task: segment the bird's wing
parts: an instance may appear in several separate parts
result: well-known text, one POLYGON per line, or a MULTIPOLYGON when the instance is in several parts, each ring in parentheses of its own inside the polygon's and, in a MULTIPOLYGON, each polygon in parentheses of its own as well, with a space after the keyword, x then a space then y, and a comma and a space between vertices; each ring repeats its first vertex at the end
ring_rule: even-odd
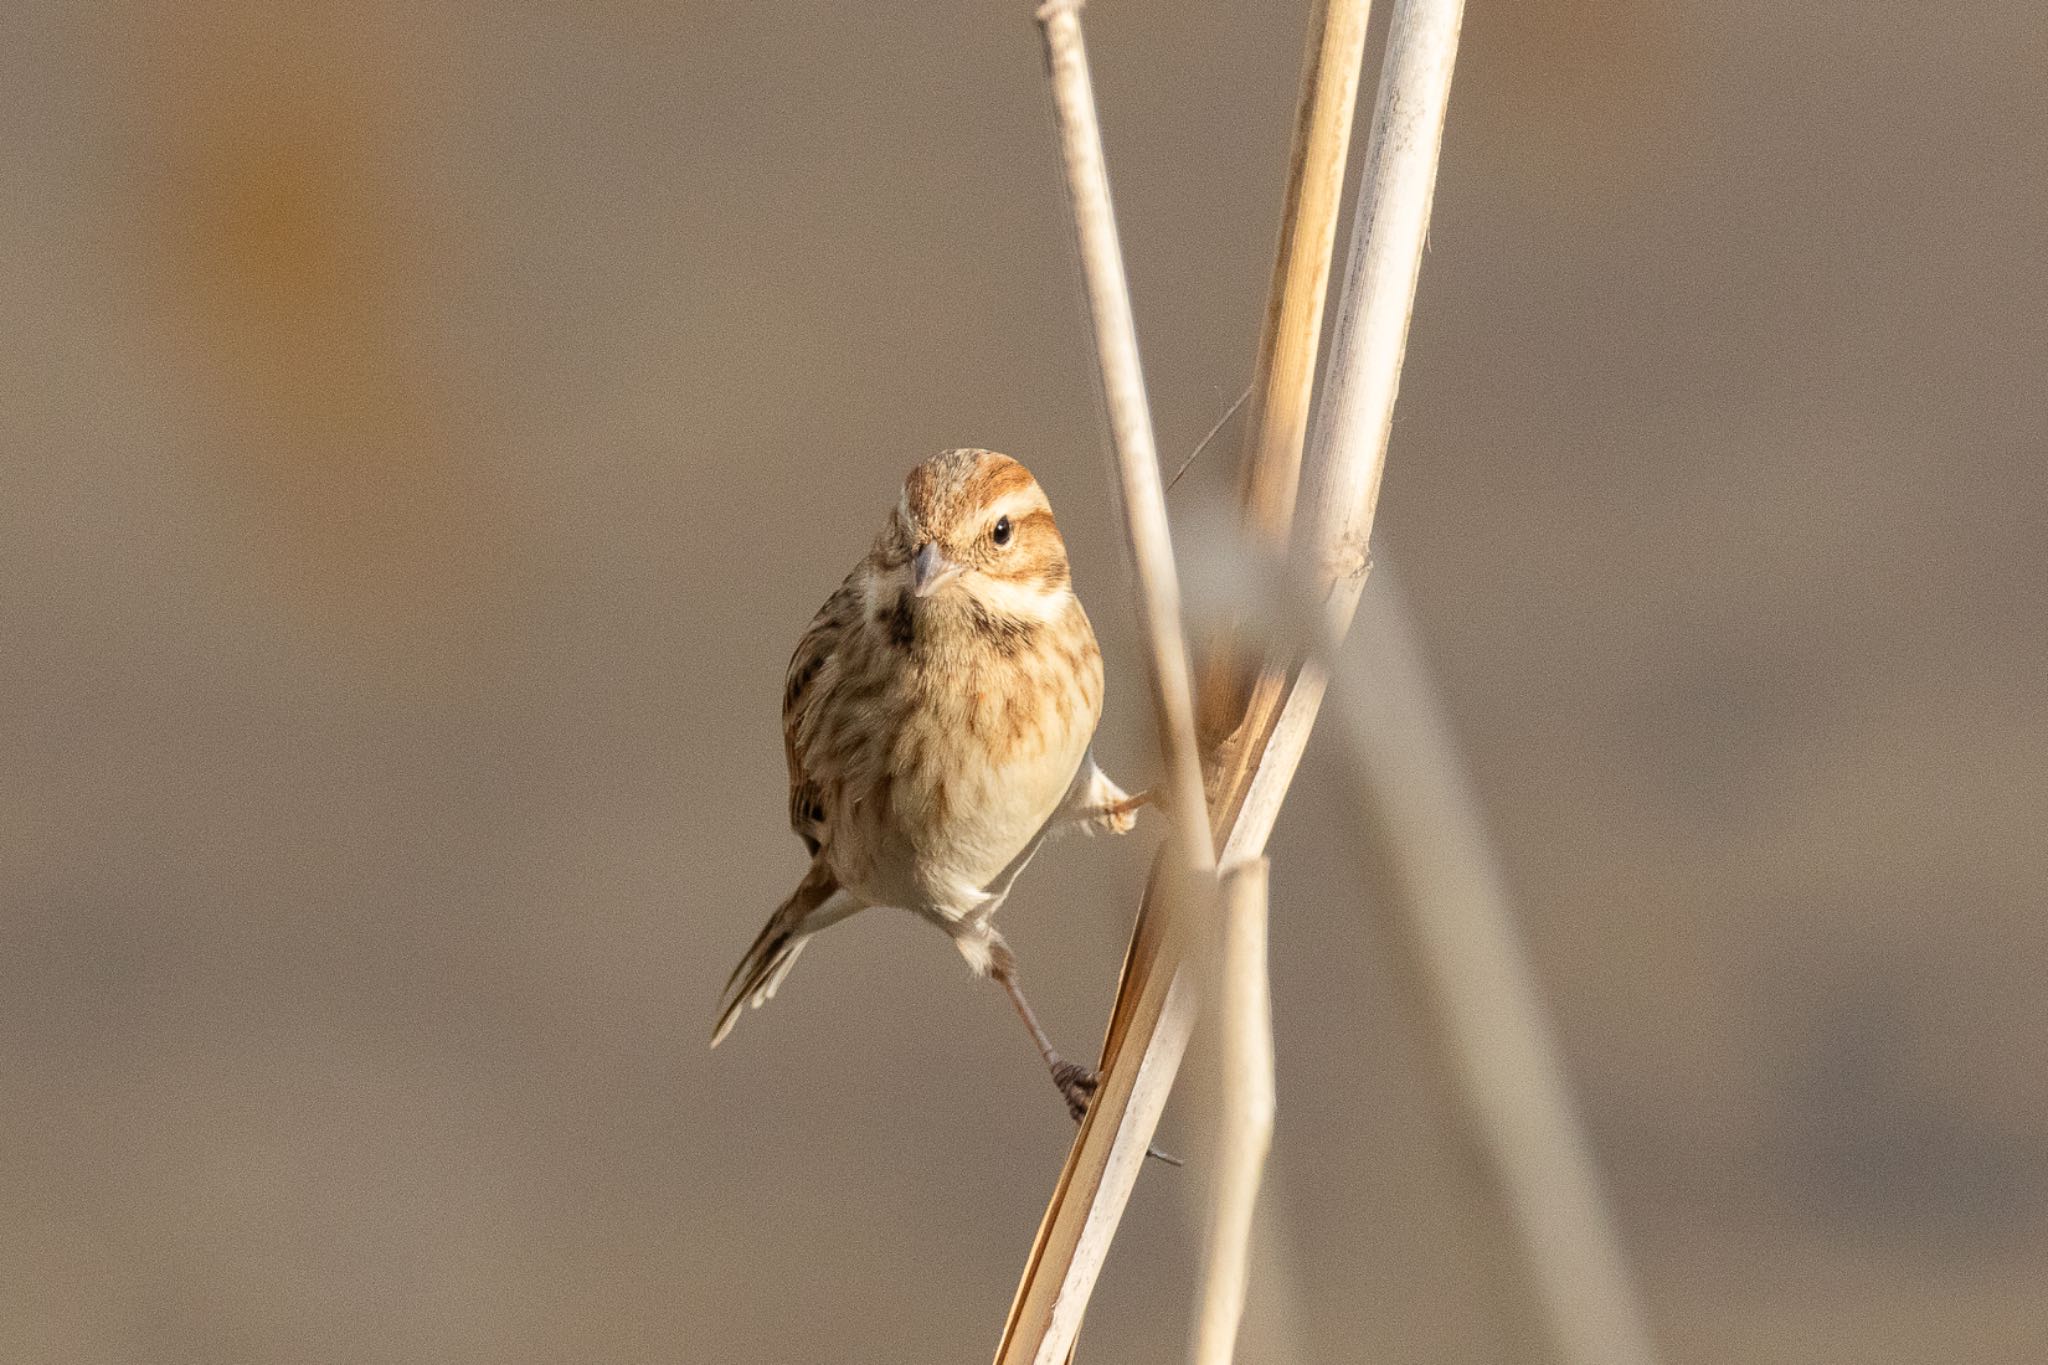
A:
POLYGON ((796 646, 786 674, 782 716, 789 778, 789 809, 792 828, 815 855, 822 841, 827 821, 824 790, 814 773, 807 770, 804 740, 807 732, 806 719, 832 691, 838 671, 833 665, 847 632, 858 625, 861 607, 857 568, 819 610, 796 646))

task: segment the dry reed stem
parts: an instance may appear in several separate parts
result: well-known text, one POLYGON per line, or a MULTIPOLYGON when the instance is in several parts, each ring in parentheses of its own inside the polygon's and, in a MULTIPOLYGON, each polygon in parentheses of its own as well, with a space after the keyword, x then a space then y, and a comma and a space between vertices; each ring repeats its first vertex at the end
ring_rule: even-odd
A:
POLYGON ((1561 1365, 1653 1365, 1658 1357, 1601 1188, 1592 1148, 1570 1100, 1569 1084, 1537 983, 1517 934, 1505 883, 1403 600, 1390 583, 1375 591, 1368 668, 1340 673, 1334 710, 1361 770, 1355 789, 1367 827, 1360 845, 1384 850, 1400 888, 1397 966, 1416 979, 1415 997, 1430 1003, 1430 1041, 1455 1085, 1464 1121, 1517 1243, 1515 1256, 1561 1365))
POLYGON ((1159 464, 1078 12, 1079 0, 1048 0, 1040 9, 1068 196, 1073 216, 1101 386, 1108 413, 1124 529, 1138 583, 1138 612, 1166 772, 1161 803, 1181 842, 1183 855, 1196 867, 1214 870, 1214 853, 1206 817, 1200 758, 1195 736, 1192 676, 1181 618, 1180 591, 1159 464))
MULTIPOLYGON (((1083 1315, 1163 1111, 1193 1025, 1193 1008, 1185 975, 1166 966, 1172 952, 1161 940, 1171 914, 1142 912, 1118 988, 1130 1024, 1125 1038, 1146 1042, 1125 1050, 1114 1038, 1105 1046, 1099 1086, 1071 1150, 1035 1241, 1008 1318, 996 1360, 1054 1365, 1070 1360, 1083 1315)), ((1158 882, 1147 887, 1147 907, 1158 882)))
MULTIPOLYGON (((1139 584, 1139 612, 1165 767, 1162 804, 1175 832, 1148 891, 1164 886, 1168 911, 1153 917, 1154 930, 1171 939, 1185 935, 1181 921, 1212 908, 1215 864, 1195 731, 1191 671, 1180 616, 1180 595, 1161 478, 1076 0, 1049 0, 1039 8, 1065 173, 1117 473, 1126 536, 1139 584)), ((1139 1022, 1146 1046, 1128 1058, 1106 1049, 1099 1085, 1027 1264, 996 1359, 1052 1365, 1068 1357, 1090 1294, 1169 1093, 1193 1021, 1185 987, 1171 966, 1183 956, 1179 944, 1134 937, 1122 989, 1136 992, 1130 1017, 1139 1022)))
MULTIPOLYGON (((1314 0, 1311 8, 1279 234, 1251 390, 1252 404, 1237 481, 1241 524, 1248 542, 1283 551, 1291 528, 1306 437, 1367 28, 1370 0, 1314 0)), ((1225 872, 1234 889, 1227 895, 1221 973, 1205 976, 1203 995, 1217 1004, 1214 1033, 1219 1059, 1215 1097, 1219 1142, 1210 1198, 1203 1285, 1196 1309, 1194 1356, 1199 1361, 1228 1365, 1239 1337, 1248 1282, 1253 1220, 1272 1128, 1275 1090, 1265 961, 1266 865, 1255 858, 1225 872), (1240 922, 1252 909, 1244 900, 1256 875, 1256 927, 1240 922), (1254 936, 1257 981, 1243 977, 1254 936)), ((1205 758, 1212 760, 1243 719, 1254 681, 1235 622, 1226 622, 1209 636, 1197 717, 1205 758)))
MULTIPOLYGON (((1355 610, 1369 565, 1368 548, 1432 201, 1463 0, 1397 0, 1392 18, 1325 385, 1304 465, 1303 514, 1294 539, 1296 571, 1325 595, 1331 638, 1342 640, 1355 610)), ((1245 721, 1226 745, 1211 775, 1212 823, 1223 835, 1220 858, 1226 864, 1262 853, 1311 730, 1327 680, 1319 664, 1296 653, 1292 660, 1272 660, 1256 686, 1245 721)))
MULTIPOLYGON (((1238 486, 1241 521, 1249 540, 1281 550, 1292 525, 1312 396, 1369 13, 1369 0, 1315 0, 1311 15, 1276 254, 1255 365, 1238 486)), ((1242 721, 1253 680, 1226 627, 1209 638, 1197 720, 1205 752, 1213 751, 1242 721)))
MULTIPOLYGON (((1329 589, 1333 626, 1347 626, 1365 575, 1364 548, 1371 524, 1434 178, 1459 15, 1459 0, 1404 0, 1395 13, 1338 327, 1338 340, 1309 466, 1312 535, 1305 554, 1329 589), (1357 497, 1334 517, 1328 504, 1349 488, 1357 497), (1358 419, 1376 406, 1381 416, 1376 432, 1358 419), (1359 393, 1386 396, 1384 405, 1360 401, 1359 393)), ((1105 1039, 1102 1083, 1064 1167, 1020 1282, 996 1360, 1054 1365, 1068 1357, 1087 1301, 1187 1040, 1188 1015, 1180 985, 1178 948, 1158 871, 1175 865, 1164 859, 1147 888, 1105 1039)), ((1225 839, 1225 866, 1260 855, 1299 760, 1322 693, 1322 676, 1296 664, 1287 668, 1248 737, 1243 730, 1213 804, 1210 826, 1225 839)), ((1100 173, 1100 143, 1077 148, 1064 120, 1070 108, 1093 117, 1073 0, 1054 0, 1041 8, 1071 184, 1077 151, 1100 173), (1080 97, 1060 94, 1062 78, 1081 82, 1080 97)), ((1128 319, 1127 298, 1115 312, 1128 319)))
POLYGON ((1273 1131, 1275 1107, 1273 1041, 1267 954, 1268 860, 1260 858, 1232 865, 1223 875, 1223 935, 1215 1017, 1222 1097, 1214 1176, 1215 1196, 1192 1356, 1197 1365, 1231 1365, 1243 1315, 1257 1195, 1273 1131))

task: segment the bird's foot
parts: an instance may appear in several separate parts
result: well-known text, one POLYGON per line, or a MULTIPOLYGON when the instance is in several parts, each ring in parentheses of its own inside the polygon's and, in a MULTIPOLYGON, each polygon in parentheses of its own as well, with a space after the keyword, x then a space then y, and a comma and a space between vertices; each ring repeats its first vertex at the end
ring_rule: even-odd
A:
POLYGON ((1128 796, 1121 794, 1085 809, 1083 813, 1084 828, 1090 835, 1105 832, 1117 835, 1129 833, 1135 826, 1138 810, 1152 803, 1152 792, 1146 791, 1128 796))
MULTIPOLYGON (((1077 1124, 1082 1121, 1099 1086, 1100 1077, 1098 1071, 1061 1059, 1052 1066, 1052 1077, 1067 1103, 1070 1114, 1077 1124)), ((1148 1146, 1147 1156, 1174 1167, 1180 1167, 1184 1164, 1181 1159, 1157 1148, 1148 1146)))
POLYGON ((1052 1078, 1066 1101, 1071 1116, 1077 1124, 1084 1118, 1099 1083, 1099 1075, 1096 1071, 1062 1059, 1052 1066, 1052 1078))

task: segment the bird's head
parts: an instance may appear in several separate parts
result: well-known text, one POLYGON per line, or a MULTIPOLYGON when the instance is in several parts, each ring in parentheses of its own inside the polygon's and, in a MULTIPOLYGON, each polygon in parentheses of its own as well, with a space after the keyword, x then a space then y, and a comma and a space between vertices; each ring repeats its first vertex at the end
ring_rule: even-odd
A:
POLYGON ((1072 594, 1065 548, 1043 490, 1024 466, 1008 456, 980 449, 959 449, 936 454, 910 471, 881 543, 885 560, 901 563, 912 596, 936 601, 963 592, 984 607, 1010 615, 1044 618, 1054 615, 1072 594))

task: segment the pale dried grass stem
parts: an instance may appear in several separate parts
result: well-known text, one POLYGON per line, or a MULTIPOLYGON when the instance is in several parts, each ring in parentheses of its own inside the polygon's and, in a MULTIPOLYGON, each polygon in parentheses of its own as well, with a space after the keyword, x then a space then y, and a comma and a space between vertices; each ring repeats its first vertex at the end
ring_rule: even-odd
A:
POLYGON ((1241 1324, 1249 1275, 1255 1209, 1274 1124, 1275 1103, 1271 1005, 1267 963, 1268 861, 1262 858, 1233 865, 1223 874, 1223 927, 1215 1020, 1221 1096, 1214 1174, 1212 1211, 1192 1356, 1197 1365, 1231 1365, 1241 1324))
POLYGON ((1499 862, 1403 598, 1390 581, 1376 588, 1371 609, 1366 669, 1340 672, 1335 708, 1341 734, 1360 762, 1361 846, 1382 850, 1398 884, 1395 964, 1415 979, 1414 998, 1427 1002, 1431 1042, 1448 1076, 1513 1243, 1510 1262, 1521 1269, 1559 1365, 1655 1365, 1658 1355, 1603 1191, 1591 1143, 1572 1104, 1568 1079, 1536 977, 1523 947, 1499 862))
MULTIPOLYGON (((1356 603, 1428 212, 1461 5, 1456 0, 1404 0, 1396 9, 1339 323, 1339 338, 1308 469, 1312 532, 1297 543, 1304 562, 1339 566, 1329 593, 1339 634, 1356 603), (1354 501, 1332 517, 1330 507, 1347 493, 1354 501), (1377 429, 1361 415, 1378 411, 1377 429)), ((1178 924, 1189 901, 1185 862, 1161 862, 1140 911, 1105 1041, 1102 1085, 1071 1151, 1019 1284, 997 1360, 1055 1365, 1066 1358, 1188 1036, 1178 924)), ((1054 0, 1040 8, 1067 172, 1134 555, 1142 575, 1153 547, 1170 554, 1143 390, 1076 10, 1073 0, 1054 0)), ((1304 669, 1282 663, 1295 685, 1280 681, 1218 770, 1208 821, 1229 849, 1226 866, 1261 855, 1323 692, 1319 675, 1303 694, 1304 669)), ((1214 869, 1209 843, 1189 829, 1202 807, 1188 800, 1193 708, 1182 709, 1186 676, 1175 596, 1148 595, 1144 604, 1177 839, 1189 862, 1214 869)))
MULTIPOLYGON (((1263 324, 1255 356, 1251 402, 1237 479, 1241 522, 1249 541, 1281 551, 1286 545, 1294 514, 1303 450, 1308 426, 1369 14, 1369 0, 1316 0, 1312 7, 1279 233, 1263 324)), ((1208 640, 1198 718, 1204 751, 1215 750, 1245 717, 1255 674, 1225 627, 1208 640)))
POLYGON ((1101 137, 1075 0, 1051 0, 1036 10, 1043 32, 1062 158, 1112 446, 1126 537, 1139 587, 1139 612, 1165 770, 1162 804, 1173 828, 1155 937, 1135 936, 1119 992, 1132 995, 1124 1016, 1143 1044, 1124 1053, 1114 1023, 1105 1047, 1100 1083, 1032 1249, 998 1351, 998 1361, 1055 1365, 1068 1357, 1094 1284, 1161 1115, 1193 1023, 1186 988, 1173 964, 1182 957, 1180 922, 1213 906, 1215 862, 1195 733, 1192 675, 1180 615, 1180 591, 1128 289, 1115 225, 1101 137))
POLYGON ((1188 858, 1195 867, 1214 868, 1195 733, 1192 676, 1181 616, 1179 581, 1127 281, 1115 222, 1104 153, 1076 0, 1053 0, 1037 10, 1043 30, 1067 191, 1073 218, 1101 388, 1108 413, 1124 530, 1138 584, 1138 613, 1166 773, 1162 803, 1188 858))
MULTIPOLYGON (((1363 588, 1369 543, 1429 218, 1462 12, 1462 0, 1396 0, 1389 35, 1327 372, 1304 463, 1301 512, 1292 557, 1302 578, 1326 594, 1332 638, 1343 638, 1363 588)), ((1212 781, 1226 863, 1262 854, 1313 725, 1327 677, 1311 659, 1293 667, 1291 683, 1261 689, 1212 781)))

